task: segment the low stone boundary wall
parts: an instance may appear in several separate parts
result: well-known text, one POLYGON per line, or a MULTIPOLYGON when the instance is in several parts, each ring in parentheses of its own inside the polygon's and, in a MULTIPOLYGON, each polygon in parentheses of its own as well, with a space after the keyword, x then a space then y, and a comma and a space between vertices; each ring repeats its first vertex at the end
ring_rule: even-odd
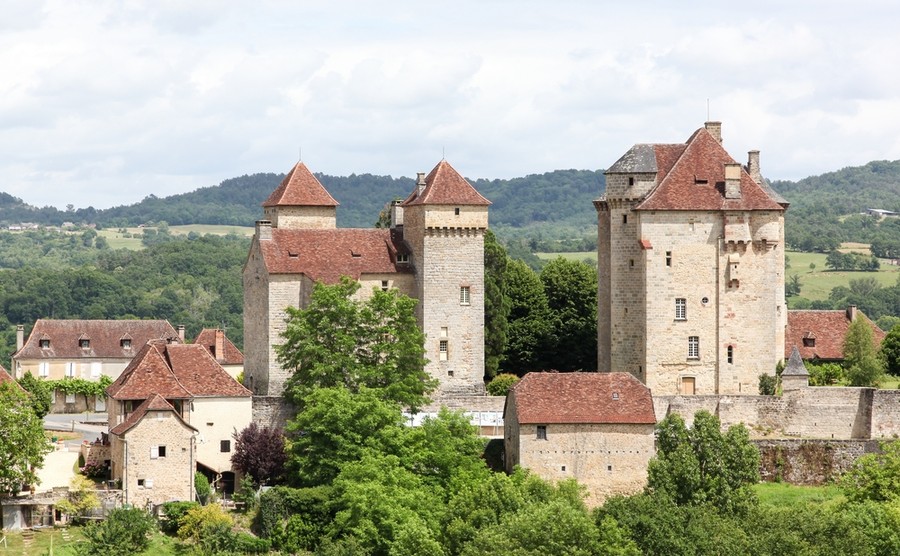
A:
POLYGON ((835 481, 862 455, 880 452, 879 440, 826 440, 804 439, 752 440, 760 450, 761 458, 760 472, 763 481, 782 481, 797 485, 820 485, 835 481))

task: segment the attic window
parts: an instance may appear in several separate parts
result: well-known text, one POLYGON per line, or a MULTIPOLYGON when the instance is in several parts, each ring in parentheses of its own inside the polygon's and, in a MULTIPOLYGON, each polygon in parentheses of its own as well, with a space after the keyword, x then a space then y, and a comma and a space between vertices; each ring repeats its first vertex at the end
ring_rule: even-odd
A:
POLYGON ((89 349, 90 347, 90 340, 88 339, 80 339, 78 344, 80 348, 85 349, 89 349))
POLYGON ((120 346, 125 349, 130 349, 131 347, 131 339, 125 338, 124 338, 120 340, 120 346))
POLYGON ((698 185, 708 185, 708 179, 695 176, 695 184, 698 185))
POLYGON ((612 395, 612 399, 615 400, 619 400, 619 393, 617 392, 613 392, 612 395))
POLYGON ((48 339, 41 339, 40 338, 39 343, 40 348, 49 348, 50 346, 50 340, 48 339))
POLYGON ((803 346, 806 347, 815 347, 815 338, 813 337, 802 338, 803 346))
POLYGON ((351 255, 353 258, 357 258, 361 257, 361 253, 358 253, 351 250, 351 255))
POLYGON ((400 254, 398 253, 396 257, 396 262, 399 263, 408 263, 409 261, 409 255, 407 254, 400 254))

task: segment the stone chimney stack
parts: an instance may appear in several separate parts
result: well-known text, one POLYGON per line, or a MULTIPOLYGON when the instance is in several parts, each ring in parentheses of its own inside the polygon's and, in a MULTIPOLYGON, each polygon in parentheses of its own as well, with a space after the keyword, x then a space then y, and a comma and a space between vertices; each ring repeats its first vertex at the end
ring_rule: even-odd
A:
POLYGON ((224 331, 220 329, 215 329, 215 336, 214 355, 216 360, 221 363, 225 360, 225 352, 224 335, 224 331))
POLYGON ((16 349, 17 351, 22 349, 24 345, 24 326, 20 324, 16 328, 16 349))
POLYGON ((706 121, 705 126, 706 130, 722 145, 722 123, 717 121, 706 121))
POLYGON ((403 210, 402 206, 403 200, 395 200, 391 202, 390 212, 391 214, 391 228, 403 228, 403 210))
POLYGON ((257 220, 256 223, 256 235, 260 241, 268 240, 272 240, 272 222, 268 220, 257 220))
POLYGON ((734 163, 725 165, 725 199, 741 199, 741 165, 736 163, 734 163))
POLYGON ((857 316, 858 311, 856 305, 851 305, 847 308, 846 313, 847 317, 851 322, 855 320, 857 316))
POLYGON ((176 329, 178 337, 181 343, 185 343, 185 326, 183 325, 178 325, 176 329))
POLYGON ((761 184, 762 180, 760 168, 760 150, 752 150, 748 152, 748 159, 747 170, 749 175, 756 183, 761 184))
POLYGON ((425 176, 425 172, 418 172, 417 175, 417 180, 416 184, 417 188, 417 196, 423 192, 426 185, 425 176))

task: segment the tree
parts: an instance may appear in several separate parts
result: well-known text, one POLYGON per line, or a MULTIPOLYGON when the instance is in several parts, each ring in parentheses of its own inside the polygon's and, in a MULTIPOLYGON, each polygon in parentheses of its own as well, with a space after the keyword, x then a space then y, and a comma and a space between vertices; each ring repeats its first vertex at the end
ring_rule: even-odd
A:
POLYGON ((427 396, 438 384, 424 369, 426 363, 423 334, 416 323, 414 308, 416 301, 393 290, 383 291, 374 289, 371 297, 363 302, 352 298, 361 285, 348 277, 344 277, 335 285, 316 284, 307 307, 303 309, 287 308, 288 320, 283 336, 286 343, 276 347, 279 363, 292 374, 286 384, 285 395, 301 408, 308 393, 317 388, 343 387, 352 393, 366 388, 384 398, 414 410, 427 403, 427 396))
POLYGON ((887 374, 894 376, 900 376, 900 325, 894 325, 890 330, 883 340, 880 347, 880 357, 883 362, 887 374))
POLYGON ((552 351, 547 355, 557 370, 563 371, 584 370, 597 370, 597 270, 583 263, 559 257, 546 265, 539 276, 544 287, 555 330, 556 342, 552 351))
POLYGON ((520 377, 512 374, 504 373, 496 376, 486 387, 488 393, 493 396, 506 396, 511 388, 520 381, 520 377))
POLYGON ((484 376, 489 379, 496 375, 505 352, 508 336, 508 320, 511 305, 508 297, 506 283, 506 275, 508 260, 505 249, 499 244, 491 231, 487 229, 484 240, 484 319, 485 349, 485 369, 484 376))
POLYGON ((85 513, 100 506, 100 501, 94 490, 96 488, 94 482, 82 475, 75 475, 70 482, 70 486, 68 497, 56 504, 56 509, 69 515, 73 521, 83 517, 85 513))
POLYGON ((37 484, 38 479, 34 470, 42 466, 45 454, 51 449, 44 436, 42 422, 34 413, 30 396, 15 383, 11 382, 0 383, 0 458, 4 462, 0 467, 0 496, 16 494, 23 485, 37 484))
POLYGON ((881 453, 867 454, 859 458, 841 480, 841 487, 848 500, 855 502, 868 500, 877 501, 894 501, 900 499, 900 442, 893 441, 881 443, 881 453))
POLYGON ((77 552, 84 556, 128 556, 146 551, 150 544, 149 534, 155 530, 155 520, 146 512, 137 508, 122 508, 112 510, 105 521, 87 526, 83 531, 86 543, 77 545, 77 552))
POLYGON ((801 287, 802 285, 800 281, 799 275, 793 274, 785 285, 785 293, 786 297, 792 297, 799 296, 801 292, 801 287))
POLYGON ((521 376, 528 372, 545 369, 548 354, 552 349, 555 339, 547 297, 539 277, 525 262, 515 259, 510 259, 507 266, 506 277, 507 288, 510 306, 508 338, 505 356, 500 364, 503 371, 521 376))
POLYGON ((41 420, 49 412, 51 404, 51 389, 47 386, 46 382, 34 377, 32 373, 28 370, 18 381, 19 385, 29 393, 31 397, 31 405, 37 417, 41 420))
POLYGON ((750 442, 748 430, 742 425, 734 425, 722 434, 719 419, 703 409, 695 414, 693 426, 689 430, 679 414, 670 414, 657 425, 657 455, 649 462, 647 491, 670 499, 677 505, 711 504, 723 512, 741 513, 755 502, 755 497, 749 486, 759 481, 759 450, 750 442))
POLYGON ((235 448, 231 461, 234 467, 246 475, 250 475, 257 484, 265 486, 282 475, 287 457, 284 438, 281 428, 260 427, 255 421, 242 430, 234 434, 235 448))
POLYGON ((854 319, 848 328, 843 347, 844 361, 847 377, 851 386, 877 386, 883 377, 884 371, 882 362, 878 356, 872 328, 867 319, 860 316, 854 319))

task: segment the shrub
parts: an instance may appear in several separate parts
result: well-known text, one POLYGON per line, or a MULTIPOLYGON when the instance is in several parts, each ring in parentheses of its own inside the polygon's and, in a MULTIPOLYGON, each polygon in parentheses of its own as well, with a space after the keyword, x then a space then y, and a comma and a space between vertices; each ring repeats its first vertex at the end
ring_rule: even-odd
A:
POLYGON ((262 539, 244 532, 237 532, 235 539, 235 551, 246 554, 263 554, 268 553, 271 549, 271 542, 267 539, 262 539))
POLYGON ((177 502, 167 502, 162 505, 164 517, 160 522, 160 527, 165 533, 173 535, 177 534, 179 527, 179 523, 188 511, 201 506, 198 502, 188 501, 179 501, 177 502))
POLYGON ((777 377, 765 373, 760 375, 759 376, 759 395, 776 395, 777 377))
POLYGON ((294 543, 298 545, 305 544, 304 539, 312 539, 316 542, 325 535, 325 529, 334 519, 329 510, 332 492, 332 487, 321 486, 317 487, 297 489, 286 487, 273 487, 260 495, 259 509, 254 522, 254 529, 262 538, 271 538, 274 549, 280 549, 283 542, 289 544, 294 543))
POLYGON ((520 379, 518 376, 507 373, 497 375, 486 387, 489 394, 493 396, 506 396, 510 388, 516 384, 520 379))
POLYGON ((217 527, 220 525, 226 526, 230 529, 233 524, 232 518, 223 509, 219 504, 211 504, 210 505, 194 507, 188 510, 179 520, 178 537, 184 540, 192 540, 198 543, 204 535, 217 534, 217 527))
POLYGON ((205 504, 208 502, 211 492, 211 488, 208 480, 204 474, 198 471, 195 474, 194 484, 196 496, 201 504, 205 504))
POLYGON ((77 545, 77 553, 83 556, 130 556, 145 551, 148 547, 150 541, 148 535, 155 529, 155 520, 146 512, 137 508, 123 508, 112 510, 105 521, 88 525, 82 530, 87 543, 77 545))
POLYGON ((102 462, 89 462, 80 468, 81 473, 91 479, 105 479, 107 476, 107 468, 102 462))

